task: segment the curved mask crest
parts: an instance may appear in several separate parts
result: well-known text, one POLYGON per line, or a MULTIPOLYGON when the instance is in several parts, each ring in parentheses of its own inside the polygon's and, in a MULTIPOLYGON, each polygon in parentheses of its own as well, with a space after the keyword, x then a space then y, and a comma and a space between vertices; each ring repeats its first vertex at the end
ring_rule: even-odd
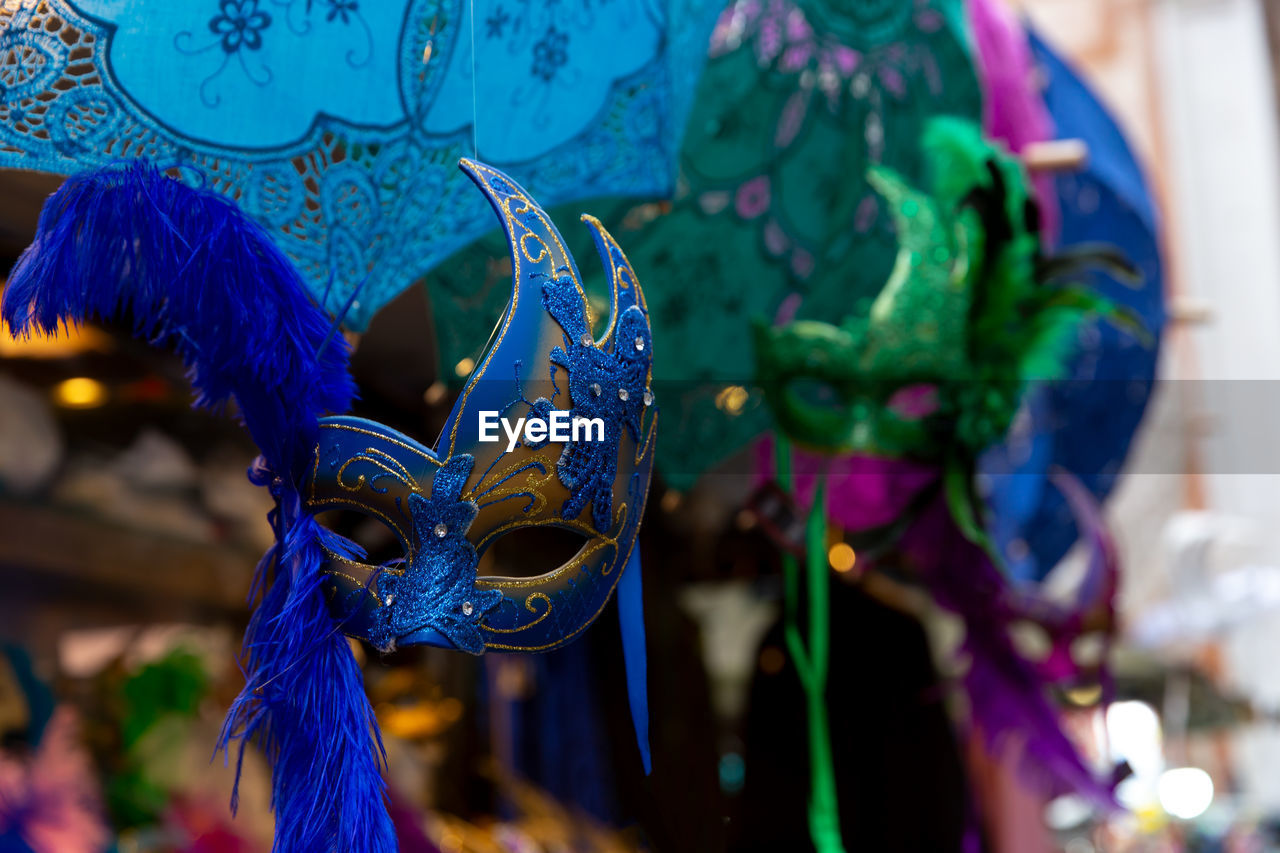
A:
POLYGON ((512 252, 513 290, 507 309, 452 412, 434 450, 384 425, 350 416, 324 418, 305 497, 311 510, 348 509, 366 513, 391 527, 404 548, 404 560, 376 567, 359 561, 362 556, 334 545, 327 568, 333 605, 345 631, 385 649, 422 642, 481 654, 486 649, 533 651, 554 648, 574 638, 594 620, 608 600, 634 547, 650 480, 657 415, 650 388, 652 344, 646 305, 635 274, 615 241, 594 218, 583 216, 611 281, 612 311, 602 340, 593 339, 590 308, 576 267, 551 219, 514 181, 491 167, 463 159, 461 167, 485 193, 506 230, 512 252), (479 556, 497 539, 512 530, 550 525, 579 532, 585 543, 573 558, 553 571, 534 578, 476 577, 479 556), (523 434, 513 448, 501 425, 487 431, 498 440, 482 441, 482 413, 496 413, 514 426, 520 418, 563 423, 569 437, 523 434))

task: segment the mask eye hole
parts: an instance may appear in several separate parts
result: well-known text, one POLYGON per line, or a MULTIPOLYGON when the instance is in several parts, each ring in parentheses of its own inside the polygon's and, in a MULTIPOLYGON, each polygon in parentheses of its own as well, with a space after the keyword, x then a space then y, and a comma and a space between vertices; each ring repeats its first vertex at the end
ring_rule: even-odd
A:
POLYGON ((549 525, 516 528, 500 536, 486 549, 480 565, 480 575, 531 578, 547 574, 570 562, 582 548, 588 539, 577 531, 549 525))
POLYGON ((1018 620, 1009 626, 1010 638, 1018 652, 1028 660, 1038 663, 1043 662, 1048 659, 1053 650, 1053 640, 1042 626, 1028 620, 1018 620))
POLYGON ((824 380, 808 377, 796 377, 789 381, 786 388, 789 398, 796 403, 815 409, 832 411, 843 410, 845 403, 842 395, 836 387, 824 380))
POLYGON ((1091 632, 1078 637, 1072 642, 1070 651, 1073 661, 1083 669, 1096 669, 1102 665, 1106 649, 1107 637, 1101 632, 1091 632))
POLYGON ((362 561, 372 565, 380 565, 404 558, 404 548, 393 530, 380 520, 360 511, 343 509, 336 509, 317 514, 317 520, 325 528, 353 542, 365 551, 367 556, 362 561))

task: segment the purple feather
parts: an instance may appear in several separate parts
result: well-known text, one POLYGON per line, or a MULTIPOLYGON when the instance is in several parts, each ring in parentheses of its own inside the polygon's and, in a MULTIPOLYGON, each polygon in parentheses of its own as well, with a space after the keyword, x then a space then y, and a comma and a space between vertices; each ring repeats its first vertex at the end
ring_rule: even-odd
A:
MULTIPOLYGON (((1063 730, 1048 691, 1052 686, 1083 674, 1070 658, 1070 643, 1090 626, 1111 625, 1118 568, 1113 545, 1096 507, 1071 479, 1056 473, 1054 479, 1075 511, 1083 536, 1092 547, 1094 557, 1074 603, 1068 606, 1046 602, 1029 591, 1012 586, 986 553, 968 540, 957 527, 941 493, 926 503, 894 548, 904 554, 938 604, 962 618, 967 629, 963 652, 971 662, 962 684, 971 706, 971 719, 993 750, 1006 742, 1025 742, 1021 770, 1047 794, 1077 792, 1107 807, 1115 806, 1110 786, 1092 774, 1063 730), (1019 620, 1032 620, 1046 628, 1054 642, 1055 651, 1046 662, 1036 663, 1018 653, 1008 629, 1019 620)), ((901 517, 925 490, 937 488, 941 476, 938 467, 906 460, 857 455, 835 459, 796 450, 793 456, 796 498, 801 507, 810 504, 819 472, 826 472, 831 485, 830 514, 846 530, 863 531, 888 525, 901 517)), ((759 476, 772 477, 772 442, 767 440, 758 447, 759 476)), ((1098 674, 1108 698, 1112 692, 1105 665, 1098 674)))
POLYGON ((938 499, 928 505, 900 543, 940 606, 962 617, 966 628, 963 650, 970 663, 962 681, 971 706, 970 717, 992 751, 1014 740, 1025 744, 1021 771, 1049 796, 1070 793, 1080 794, 1107 808, 1116 805, 1110 786, 1092 773, 1061 728, 1058 712, 1047 695, 1048 681, 1038 667, 1018 652, 1009 633, 1010 626, 1025 615, 1017 607, 1007 581, 983 550, 969 541, 955 525, 944 500, 938 499))

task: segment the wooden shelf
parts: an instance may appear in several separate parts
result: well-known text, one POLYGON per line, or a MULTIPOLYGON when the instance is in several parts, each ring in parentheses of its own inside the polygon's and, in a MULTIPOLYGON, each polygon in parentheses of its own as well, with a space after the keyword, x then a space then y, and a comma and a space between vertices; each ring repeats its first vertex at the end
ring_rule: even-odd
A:
POLYGON ((59 507, 0 501, 0 617, 13 615, 14 610, 42 609, 46 604, 102 611, 128 621, 246 618, 248 611, 245 600, 258 555, 246 548, 222 544, 213 545, 167 538, 59 507))

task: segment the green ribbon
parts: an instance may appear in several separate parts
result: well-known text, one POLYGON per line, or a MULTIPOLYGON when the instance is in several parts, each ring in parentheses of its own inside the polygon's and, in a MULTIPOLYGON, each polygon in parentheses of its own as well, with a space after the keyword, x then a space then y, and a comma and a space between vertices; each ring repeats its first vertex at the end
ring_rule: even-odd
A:
MULTIPOLYGON (((819 479, 806 524, 806 580, 808 627, 808 645, 802 636, 799 617, 801 586, 799 566, 794 556, 784 551, 782 557, 784 580, 784 626, 786 643, 806 697, 810 772, 810 792, 808 816, 811 837, 817 853, 844 853, 840 823, 826 700, 830 645, 829 579, 826 562, 827 523, 826 518, 826 474, 819 479)), ((789 494, 793 488, 790 443, 779 434, 775 439, 776 468, 779 485, 789 494)))

